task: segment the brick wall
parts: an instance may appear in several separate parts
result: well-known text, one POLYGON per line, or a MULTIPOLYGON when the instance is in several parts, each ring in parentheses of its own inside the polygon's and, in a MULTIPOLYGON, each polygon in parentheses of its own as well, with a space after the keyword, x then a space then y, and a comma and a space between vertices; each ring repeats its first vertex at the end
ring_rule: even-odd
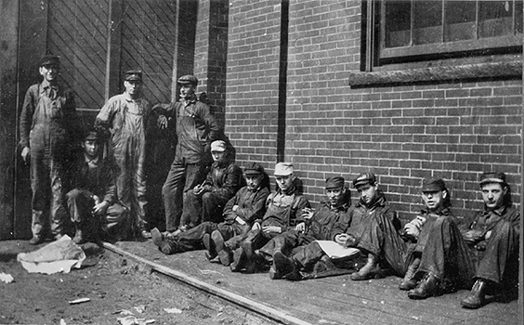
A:
MULTIPOLYGON (((468 215, 472 210, 483 208, 477 182, 482 171, 497 170, 506 172, 512 185, 513 198, 518 204, 520 197, 521 149, 520 145, 522 89, 520 80, 487 81, 354 89, 348 86, 348 72, 360 70, 360 1, 290 1, 285 159, 294 163, 298 175, 303 179, 308 197, 316 203, 323 198, 324 178, 335 175, 343 175, 349 181, 359 173, 370 171, 377 174, 382 188, 402 217, 407 218, 421 209, 420 188, 423 178, 436 177, 445 179, 452 192, 452 201, 458 215, 468 215)), ((278 51, 275 42, 279 32, 275 26, 278 22, 278 2, 263 3, 242 1, 230 8, 230 23, 226 115, 226 128, 238 150, 240 163, 249 160, 270 162, 275 161, 276 89, 278 51)))

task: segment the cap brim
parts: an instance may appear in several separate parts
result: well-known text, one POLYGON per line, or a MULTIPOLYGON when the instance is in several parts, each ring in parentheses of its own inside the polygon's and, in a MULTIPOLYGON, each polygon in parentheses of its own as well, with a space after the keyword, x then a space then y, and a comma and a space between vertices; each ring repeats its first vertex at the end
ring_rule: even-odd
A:
POLYGON ((480 181, 481 186, 482 184, 491 183, 496 183, 505 184, 506 182, 501 179, 497 178, 486 178, 480 181))

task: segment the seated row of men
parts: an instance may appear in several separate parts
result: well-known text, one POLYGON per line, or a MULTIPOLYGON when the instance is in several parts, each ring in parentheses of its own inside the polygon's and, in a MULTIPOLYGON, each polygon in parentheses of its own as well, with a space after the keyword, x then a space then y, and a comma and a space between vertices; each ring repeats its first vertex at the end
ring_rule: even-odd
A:
MULTIPOLYGON (((453 216, 451 208, 451 194, 442 179, 424 181, 422 196, 425 206, 420 214, 403 226, 378 185, 376 176, 371 173, 361 174, 351 182, 360 197, 354 207, 343 176, 327 178, 325 186, 326 200, 316 209, 312 209, 309 202, 302 192, 300 180, 294 175, 293 165, 279 162, 275 167, 276 190, 271 193, 269 177, 260 163, 249 163, 243 171, 229 159, 225 142, 216 139, 211 145, 213 162, 204 182, 185 194, 181 231, 161 233, 157 228, 152 230, 153 243, 166 255, 205 248, 208 260, 217 260, 235 272, 243 271, 248 273, 267 270, 271 279, 302 280, 349 272, 352 280, 364 280, 393 274, 404 278, 398 288, 408 291, 408 298, 423 299, 464 288, 472 288, 470 294, 461 302, 465 308, 478 308, 486 303, 485 297, 493 288, 501 292, 510 291, 518 273, 519 212, 512 207, 510 188, 503 173, 486 173, 481 176, 480 186, 485 208, 469 221, 453 216), (329 244, 339 247, 346 253, 335 257, 329 244)), ((100 159, 98 153, 100 147, 97 131, 90 131, 83 141, 84 154, 74 165, 73 189, 67 193, 67 206, 76 228, 75 241, 80 243, 97 234, 97 228, 101 228, 104 235, 116 235, 125 227, 126 209, 116 202, 111 159, 100 159)))
POLYGON ((510 292, 518 274, 519 212, 512 207, 510 188, 503 173, 485 173, 481 176, 480 185, 485 208, 470 220, 454 217, 451 208, 451 194, 442 179, 424 181, 422 196, 425 206, 420 214, 403 226, 378 185, 376 175, 364 172, 351 182, 360 196, 358 203, 352 207, 349 190, 343 177, 331 177, 325 181, 326 200, 318 209, 312 209, 307 199, 300 191, 300 181, 294 174, 292 164, 278 163, 275 167, 276 191, 270 193, 268 177, 260 163, 252 163, 244 168, 246 183, 223 207, 223 221, 209 220, 177 234, 162 233, 157 229, 152 230, 153 242, 165 255, 206 248, 206 257, 211 261, 216 259, 234 272, 244 271, 250 273, 269 269, 270 279, 300 280, 351 272, 350 278, 355 281, 371 279, 389 274, 404 277, 398 288, 407 291, 410 299, 424 299, 465 288, 471 288, 470 293, 460 302, 464 308, 478 308, 486 304, 486 295, 495 292, 510 292), (342 257, 331 255, 333 242, 348 253, 342 257))

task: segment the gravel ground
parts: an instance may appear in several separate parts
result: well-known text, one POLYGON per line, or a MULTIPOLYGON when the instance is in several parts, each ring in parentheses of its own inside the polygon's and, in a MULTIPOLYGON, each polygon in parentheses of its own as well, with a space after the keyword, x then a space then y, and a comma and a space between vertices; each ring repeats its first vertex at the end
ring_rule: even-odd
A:
POLYGON ((74 269, 68 274, 61 273, 50 275, 28 273, 16 260, 16 254, 34 249, 25 241, 0 242, 0 272, 12 275, 15 281, 8 284, 0 281, 0 324, 119 324, 119 318, 137 319, 136 324, 234 324, 270 325, 276 323, 186 285, 154 272, 144 266, 110 252, 101 252, 92 247, 86 247, 88 258, 81 269, 74 269), (88 302, 70 305, 69 301, 81 298, 90 298, 88 302))

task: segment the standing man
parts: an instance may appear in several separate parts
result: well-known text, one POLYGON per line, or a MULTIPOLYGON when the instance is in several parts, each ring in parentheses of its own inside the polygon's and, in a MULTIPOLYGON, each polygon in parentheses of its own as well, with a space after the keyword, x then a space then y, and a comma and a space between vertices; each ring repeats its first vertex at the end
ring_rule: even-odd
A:
POLYGON ((67 216, 63 203, 65 167, 73 144, 77 144, 82 136, 81 129, 76 110, 74 96, 72 90, 64 90, 58 83, 60 64, 59 57, 51 55, 46 55, 39 61, 39 72, 43 79, 42 83, 32 85, 26 93, 20 119, 20 144, 22 148, 22 157, 25 162, 30 164, 30 169, 32 196, 31 204, 32 208, 32 230, 33 236, 29 243, 35 245, 43 242, 45 233, 50 226, 50 234, 59 239, 64 233, 63 223, 67 216))
POLYGON ((147 202, 146 195, 146 183, 144 166, 146 158, 146 147, 148 135, 148 121, 152 112, 150 104, 142 96, 142 72, 137 70, 126 71, 124 84, 125 93, 111 97, 101 110, 96 118, 95 127, 110 133, 109 146, 109 154, 113 156, 119 169, 116 179, 118 201, 122 203, 130 212, 131 229, 134 233, 139 232, 144 239, 150 237, 147 227, 145 206, 147 202))
POLYGON ((481 175, 480 185, 485 209, 479 212, 471 222, 465 224, 467 229, 462 235, 468 245, 475 269, 473 271, 473 279, 474 283, 470 293, 460 302, 464 308, 474 309, 482 307, 485 303, 485 296, 490 287, 503 290, 512 288, 504 286, 518 278, 519 243, 520 229, 520 213, 512 205, 510 189, 504 173, 491 172, 481 175))
POLYGON ((95 130, 90 130, 81 144, 83 151, 77 158, 69 172, 71 176, 71 190, 66 194, 67 206, 71 219, 75 227, 75 234, 73 240, 76 244, 81 244, 88 240, 96 240, 101 235, 98 231, 102 230, 104 235, 118 239, 125 238, 125 231, 121 227, 128 211, 116 201, 117 192, 113 174, 115 169, 113 157, 109 156, 104 159, 99 155, 101 146, 98 134, 95 130))
POLYGON ((205 174, 204 170, 210 162, 210 143, 217 139, 219 128, 215 119, 210 110, 209 106, 197 100, 195 92, 199 80, 193 75, 184 75, 177 80, 180 87, 180 101, 165 105, 161 104, 155 105, 154 110, 159 113, 158 123, 161 128, 174 127, 176 131, 177 141, 174 160, 162 189, 166 219, 166 232, 174 232, 180 226, 184 197, 188 191, 192 190, 202 182, 205 174))

